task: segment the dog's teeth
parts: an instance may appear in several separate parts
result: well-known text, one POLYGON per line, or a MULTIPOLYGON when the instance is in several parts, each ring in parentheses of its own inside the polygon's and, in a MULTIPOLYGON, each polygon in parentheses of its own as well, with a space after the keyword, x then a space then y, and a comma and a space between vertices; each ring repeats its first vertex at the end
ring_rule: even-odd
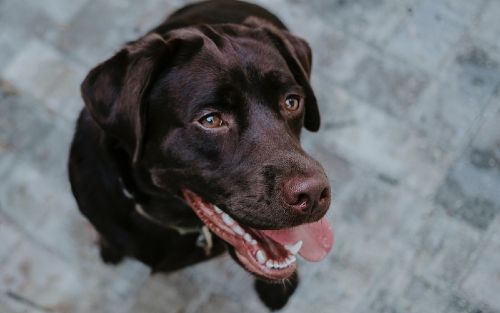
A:
POLYGON ((252 239, 250 243, 252 244, 250 245, 257 245, 257 241, 254 239, 252 239))
POLYGON ((296 257, 292 255, 291 254, 288 258, 287 256, 286 262, 287 266, 289 266, 296 261, 296 257))
POLYGON ((216 213, 221 214, 224 212, 216 206, 214 204, 214 209, 216 213))
POLYGON ((278 267, 279 269, 279 263, 277 261, 273 261, 273 268, 277 269, 278 267))
POLYGON ((262 250, 258 250, 256 254, 257 261, 261 264, 267 263, 266 262, 267 259, 265 254, 262 250))
POLYGON ((243 235, 244 240, 249 243, 253 240, 253 239, 250 234, 246 233, 243 235))
POLYGON ((271 260, 267 260, 266 264, 265 262, 266 267, 272 269, 273 267, 273 261, 271 260))
POLYGON ((285 245, 285 247, 292 255, 296 255, 300 250, 303 243, 303 242, 304 241, 300 240, 295 243, 296 244, 290 245, 285 245))
POLYGON ((245 232, 239 225, 236 224, 232 226, 232 230, 237 234, 241 236, 242 236, 246 233, 245 232))
POLYGON ((225 213, 224 213, 220 216, 222 216, 222 219, 225 224, 229 226, 233 225, 235 221, 228 215, 225 213))

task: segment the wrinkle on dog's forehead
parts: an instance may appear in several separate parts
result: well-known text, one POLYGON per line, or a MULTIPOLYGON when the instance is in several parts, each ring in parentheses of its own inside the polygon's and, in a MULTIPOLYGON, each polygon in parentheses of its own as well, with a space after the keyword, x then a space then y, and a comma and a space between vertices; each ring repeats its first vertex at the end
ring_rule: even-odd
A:
POLYGON ((152 90, 152 98, 159 101, 152 101, 180 105, 178 114, 192 114, 186 110, 196 110, 201 106, 208 104, 217 104, 221 105, 235 103, 240 106, 245 104, 240 98, 246 93, 253 93, 253 96, 259 96, 269 90, 278 91, 286 86, 298 85, 279 53, 251 38, 229 38, 223 37, 217 45, 214 43, 210 44, 211 39, 204 40, 204 45, 188 62, 176 63, 174 57, 174 64, 166 70, 152 90), (221 44, 222 40, 226 44, 221 44))

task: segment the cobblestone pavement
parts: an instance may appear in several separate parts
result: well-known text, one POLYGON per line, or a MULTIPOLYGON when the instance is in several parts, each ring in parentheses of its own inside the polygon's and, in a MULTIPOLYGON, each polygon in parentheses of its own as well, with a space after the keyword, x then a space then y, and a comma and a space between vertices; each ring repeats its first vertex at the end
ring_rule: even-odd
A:
MULTIPOLYGON (((313 84, 321 105, 324 123, 319 134, 304 134, 304 147, 323 163, 334 186, 334 202, 329 214, 337 230, 337 241, 332 254, 319 264, 301 264, 302 284, 283 312, 356 312, 444 312, 449 313, 500 312, 500 0, 490 0, 260 0, 312 45, 314 56, 313 84)), ((78 86, 88 69, 110 55, 124 42, 136 38, 186 1, 150 0, 72 0, 0 0, 0 247, 0 309, 1 313, 94 312, 266 312, 254 293, 250 277, 227 256, 166 276, 150 276, 146 267, 132 260, 116 268, 103 265, 97 255, 94 232, 77 210, 68 185, 66 167, 68 149, 78 111, 82 108, 78 86)))

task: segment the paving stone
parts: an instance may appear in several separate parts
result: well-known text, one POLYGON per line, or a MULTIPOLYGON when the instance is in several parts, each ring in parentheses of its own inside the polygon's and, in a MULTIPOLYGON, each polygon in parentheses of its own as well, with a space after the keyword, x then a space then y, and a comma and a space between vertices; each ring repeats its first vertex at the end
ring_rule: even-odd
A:
POLYGON ((432 84, 422 95, 418 102, 412 109, 410 116, 414 124, 418 126, 424 134, 438 144, 441 149, 451 151, 463 148, 478 128, 480 119, 493 94, 496 87, 500 81, 499 58, 495 55, 489 55, 486 51, 492 50, 477 42, 466 41, 461 49, 457 51, 451 63, 445 67, 432 84))
POLYGON ((0 236, 2 243, 0 246, 0 263, 2 263, 5 258, 8 257, 17 244, 19 244, 22 239, 22 235, 12 222, 7 219, 0 210, 0 236))
POLYGON ((0 72, 11 60, 14 56, 22 50, 26 42, 38 36, 43 36, 48 32, 57 29, 56 23, 43 11, 30 9, 25 1, 14 1, 10 0, 0 2, 0 29, 3 29, 0 33, 0 72))
POLYGON ((428 217, 433 208, 432 204, 420 199, 402 186, 388 184, 380 180, 376 175, 360 171, 355 171, 352 179, 332 205, 336 242, 332 254, 324 261, 318 264, 306 264, 308 270, 303 282, 303 288, 312 288, 329 292, 327 297, 321 292, 298 291, 300 295, 294 299, 286 312, 304 312, 310 310, 316 312, 358 312, 358 308, 368 305, 368 298, 375 287, 380 288, 397 279, 410 268, 411 262, 420 243, 417 236, 424 224, 428 222, 428 217), (391 271, 392 267, 401 271, 391 271))
POLYGON ((420 95, 428 84, 428 77, 423 73, 398 62, 394 62, 388 55, 368 55, 357 64, 350 79, 345 84, 346 88, 355 95, 367 102, 395 116, 403 116, 415 103, 420 95))
POLYGON ((127 262, 115 268, 109 267, 105 270, 95 267, 91 269, 82 267, 78 264, 69 263, 62 259, 58 255, 30 240, 24 240, 12 253, 10 257, 0 264, 0 278, 2 289, 16 296, 18 302, 31 304, 31 306, 45 309, 51 312, 74 312, 78 313, 97 312, 126 312, 133 303, 133 295, 137 294, 149 271, 142 265, 137 262, 127 262))
POLYGON ((239 307, 238 312, 260 312, 263 308, 254 291, 253 286, 254 279, 233 261, 229 256, 225 255, 214 260, 198 264, 172 274, 157 274, 148 279, 141 288, 141 292, 137 294, 132 312, 164 312, 167 307, 173 311, 188 312, 211 312, 217 308, 211 301, 219 301, 221 306, 228 308, 239 307))
POLYGON ((446 312, 449 302, 449 296, 447 292, 438 288, 421 278, 416 276, 412 276, 408 268, 401 268, 401 264, 397 264, 389 270, 387 277, 391 278, 385 280, 380 285, 373 288, 374 297, 366 308, 362 308, 359 312, 410 312, 415 313, 419 312, 424 313, 431 311, 437 313, 442 312, 446 312), (393 271, 400 271, 400 276, 394 276, 393 271))
POLYGON ((328 110, 324 110, 324 127, 321 133, 325 145, 330 151, 335 151, 354 164, 360 164, 393 179, 397 180, 424 195, 433 193, 442 180, 451 161, 450 156, 434 146, 430 140, 418 132, 412 129, 408 124, 387 115, 354 98, 340 89, 332 89, 329 104, 325 106, 328 110))
POLYGON ((2 292, 0 295, 0 307, 3 313, 28 313, 26 312, 35 313, 44 313, 48 312, 45 308, 41 307, 35 303, 16 294, 11 292, 2 292))
POLYGON ((346 248, 346 253, 352 253, 350 241, 359 236, 360 245, 370 249, 368 245, 362 243, 367 240, 379 241, 387 249, 400 251, 400 254, 405 253, 410 254, 419 247, 421 243, 418 236, 424 226, 428 224, 436 207, 432 202, 408 189, 403 185, 388 183, 372 173, 358 171, 350 184, 339 197, 335 207, 335 222, 337 229, 337 252, 341 253, 342 249, 346 248), (351 240, 340 240, 343 237, 351 240))
POLYGON ((447 313, 480 313, 478 312, 485 313, 498 313, 499 311, 490 308, 482 303, 476 303, 469 300, 460 295, 456 295, 451 298, 450 304, 448 308, 447 313))
MULTIPOLYGON (((325 312, 355 312, 355 308, 364 301, 366 296, 374 282, 380 279, 379 273, 384 270, 386 263, 393 251, 378 240, 359 235, 354 237, 355 231, 347 232, 345 228, 337 224, 336 233, 337 244, 348 239, 351 245, 356 245, 357 249, 350 249, 345 245, 334 247, 333 256, 319 265, 321 269, 312 276, 308 274, 303 279, 295 297, 284 312, 325 312)), ((317 265, 305 264, 309 267, 317 265)))
POLYGON ((489 97, 493 94, 500 81, 500 56, 499 51, 494 50, 490 46, 472 38, 468 35, 463 38, 462 46, 457 51, 453 58, 449 73, 449 77, 443 77, 443 79, 449 79, 455 75, 458 81, 458 85, 462 88, 464 93, 476 96, 479 101, 489 97))
POLYGON ((100 262, 94 245, 95 235, 84 218, 79 213, 69 187, 68 176, 66 170, 67 156, 69 143, 67 139, 69 132, 64 132, 57 128, 44 140, 40 140, 36 146, 32 148, 30 153, 18 158, 14 166, 10 166, 7 178, 11 183, 0 187, 0 200, 2 211, 9 219, 21 228, 31 240, 35 240, 59 255, 74 262, 84 263, 90 259, 94 262, 100 262))
POLYGON ((52 112, 59 114, 71 120, 75 119, 82 106, 82 102, 79 93, 79 86, 84 77, 84 72, 83 68, 68 60, 61 54, 51 46, 36 39, 28 42, 21 53, 18 55, 4 71, 4 77, 18 89, 28 94, 32 95, 47 106, 52 112))
POLYGON ((33 144, 42 139, 50 130, 53 119, 44 108, 33 104, 36 103, 33 98, 21 95, 17 89, 5 80, 0 80, 0 174, 4 174, 19 155, 23 155, 29 151, 33 144))
POLYGON ((95 232, 84 217, 79 212, 69 186, 67 170, 67 164, 70 142, 72 134, 72 127, 64 121, 54 125, 45 138, 41 139, 22 156, 18 157, 16 165, 9 168, 9 175, 10 185, 0 187, 0 202, 3 206, 2 211, 24 231, 30 240, 35 240, 61 257, 79 266, 110 273, 101 263, 95 243, 97 238, 95 232), (27 220, 26 216, 31 216, 27 220))
MULTIPOLYGON (((343 85, 347 85, 351 80, 358 66, 362 60, 368 57, 371 49, 369 45, 357 39, 347 35, 343 32, 330 27, 326 27, 316 31, 314 36, 307 37, 313 47, 313 72, 312 79, 313 83, 319 82, 331 84, 335 83, 343 85)), ((328 88, 315 88, 317 93, 323 92, 326 93, 331 90, 328 88)))
POLYGON ((439 1, 420 1, 413 10, 411 15, 407 16, 399 26, 395 34, 388 40, 387 47, 387 51, 396 55, 419 67, 431 72, 440 66, 444 59, 457 42, 465 29, 462 25, 456 22, 443 13, 444 9, 439 1))
POLYGON ((321 163, 330 181, 332 188, 333 197, 335 198, 337 193, 341 193, 344 188, 348 185, 352 178, 354 169, 353 169, 351 164, 344 158, 328 150, 320 140, 315 140, 314 135, 309 135, 303 142, 304 149, 316 160, 321 163))
POLYGON ((125 42, 135 39, 154 26, 158 24, 174 9, 173 5, 161 0, 151 0, 138 2, 130 0, 124 1, 92 1, 85 5, 72 20, 69 26, 62 31, 54 41, 60 49, 76 57, 87 65, 92 67, 108 58, 122 46, 125 42))
POLYGON ((482 250, 477 257, 476 263, 462 283, 460 285, 461 291, 477 302, 487 305, 490 308, 500 312, 500 299, 498 298, 497 291, 500 290, 500 253, 499 255, 500 247, 500 218, 497 217, 494 221, 492 227, 491 237, 482 248, 482 250))
POLYGON ((498 22, 498 17, 500 13, 500 2, 495 0, 489 0, 485 6, 479 19, 473 30, 475 34, 479 37, 483 38, 492 44, 496 45, 497 49, 500 48, 500 44, 499 40, 500 36, 500 26, 498 22))
POLYGON ((500 152, 499 148, 500 138, 500 107, 494 105, 481 128, 470 146, 463 155, 452 167, 444 183, 440 188, 436 196, 436 201, 442 205, 448 214, 462 220, 479 229, 487 229, 492 220, 500 211, 500 192, 500 164, 499 160, 500 152))
MULTIPOLYGON (((183 272, 179 272, 171 275, 164 275, 160 274, 149 278, 145 283, 137 295, 133 306, 130 312, 160 313, 168 311, 175 312, 184 312, 188 311, 190 303, 198 301, 204 292, 203 290, 206 285, 198 286, 190 280, 187 274, 183 272)), ((207 281, 206 284, 212 283, 207 281)))
POLYGON ((58 311, 66 311, 77 312, 78 306, 84 306, 88 304, 80 301, 85 298, 85 292, 98 292, 92 284, 92 277, 87 277, 79 275, 77 271, 66 264, 53 255, 28 242, 24 242, 6 262, 0 265, 0 280, 8 291, 30 301, 40 307, 58 311))
POLYGON ((376 43, 381 43, 386 39, 397 26, 400 21, 411 7, 411 1, 387 1, 383 0, 371 1, 362 0, 346 1, 342 0, 330 1, 316 1, 312 2, 301 0, 290 1, 292 5, 296 4, 303 11, 309 12, 308 16, 314 16, 318 19, 322 19, 332 25, 347 32, 351 35, 376 43))
POLYGON ((72 17, 90 0, 63 1, 65 0, 50 0, 41 2, 34 0, 22 0, 24 6, 29 7, 34 11, 44 13, 57 23, 57 24, 64 25, 71 21, 72 17))
MULTIPOLYGON (((44 215, 54 207, 61 207, 63 201, 59 194, 55 193, 54 190, 58 190, 53 180, 35 169, 32 165, 20 164, 11 170, 11 172, 4 178, 9 180, 9 184, 1 187, 0 194, 0 204, 6 215, 20 225, 28 229, 36 230, 38 226, 46 216, 44 215)), ((70 199, 68 194, 65 199, 70 199)))
POLYGON ((420 246, 416 251, 414 273, 440 288, 446 290, 456 286, 465 275, 464 269, 468 268, 473 260, 474 253, 476 253, 485 234, 474 227, 471 227, 462 221, 451 218, 445 213, 443 209, 438 207, 432 213, 429 217, 429 222, 424 225, 419 231, 416 236, 420 242, 420 246))
POLYGON ((438 11, 442 14, 447 16, 457 22, 469 27, 476 24, 484 11, 485 7, 489 0, 467 1, 469 0, 443 0, 438 3, 442 8, 438 11))
POLYGON ((232 301, 228 301, 227 297, 221 296, 212 296, 207 299, 207 301, 200 306, 195 312, 217 313, 220 312, 237 312, 248 313, 253 312, 257 313, 266 310, 265 308, 261 307, 257 310, 245 306, 244 301, 238 301, 240 300, 232 301))

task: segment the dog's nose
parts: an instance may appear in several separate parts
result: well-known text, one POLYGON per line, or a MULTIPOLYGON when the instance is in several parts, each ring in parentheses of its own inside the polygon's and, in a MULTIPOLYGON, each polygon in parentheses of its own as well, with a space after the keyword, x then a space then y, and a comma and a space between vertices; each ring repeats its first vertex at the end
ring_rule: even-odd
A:
POLYGON ((330 204, 330 200, 331 196, 329 183, 326 177, 315 176, 305 178, 303 177, 297 178, 299 177, 291 178, 284 182, 282 192, 282 197, 286 203, 296 210, 305 213, 311 213, 317 210, 322 211, 326 211, 330 204))

